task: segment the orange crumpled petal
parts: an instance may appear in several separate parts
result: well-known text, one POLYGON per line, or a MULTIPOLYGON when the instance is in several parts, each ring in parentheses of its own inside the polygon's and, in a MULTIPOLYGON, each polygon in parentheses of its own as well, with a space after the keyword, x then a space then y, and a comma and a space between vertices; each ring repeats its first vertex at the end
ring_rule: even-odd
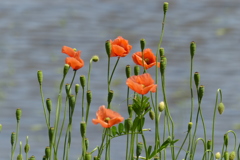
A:
POLYGON ((113 40, 110 40, 111 46, 111 53, 110 57, 123 57, 127 56, 132 48, 131 44, 130 46, 128 41, 129 40, 127 40, 120 36, 118 36, 115 40, 111 41, 113 40))

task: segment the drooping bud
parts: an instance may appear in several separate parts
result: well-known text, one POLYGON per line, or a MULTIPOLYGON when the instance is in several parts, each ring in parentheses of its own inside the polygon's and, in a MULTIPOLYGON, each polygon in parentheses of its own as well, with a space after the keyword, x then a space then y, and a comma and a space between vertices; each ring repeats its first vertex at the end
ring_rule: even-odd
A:
POLYGON ((63 70, 63 76, 66 76, 70 68, 71 67, 67 64, 65 64, 63 70))
POLYGON ((48 145, 45 149, 45 154, 46 158, 50 158, 50 153, 51 151, 49 146, 48 145))
POLYGON ((234 160, 236 156, 235 151, 232 151, 229 155, 229 160, 234 160))
POLYGON ((19 108, 17 108, 16 113, 16 118, 17 122, 19 122, 21 118, 22 114, 22 110, 19 108))
POLYGON ((199 100, 201 101, 204 94, 205 89, 203 85, 200 85, 199 88, 198 97, 199 95, 199 100))
POLYGON ((208 140, 207 143, 207 149, 210 150, 212 145, 212 141, 210 140, 208 140))
POLYGON ((188 133, 191 129, 193 124, 194 123, 190 122, 188 124, 188 133))
POLYGON ((127 65, 125 69, 126 76, 128 79, 131 75, 131 69, 130 65, 127 65))
POLYGON ((137 65, 135 65, 134 68, 134 75, 139 75, 140 69, 141 68, 137 65))
POLYGON ((165 52, 164 48, 161 48, 159 49, 160 57, 165 56, 165 52))
POLYGON ((86 94, 87 96, 87 103, 90 104, 92 100, 92 94, 91 90, 88 90, 86 94))
POLYGON ((220 159, 221 157, 221 153, 219 152, 218 151, 215 155, 216 160, 217 159, 220 159))
POLYGON ((125 129, 126 133, 129 133, 130 129, 131 130, 133 123, 131 118, 127 118, 129 119, 125 119, 124 124, 125 129))
POLYGON ((197 72, 195 72, 194 75, 194 81, 197 89, 199 87, 200 79, 200 74, 197 72))
POLYGON ((49 114, 51 112, 52 108, 52 102, 50 98, 47 98, 46 100, 46 104, 49 114))
POLYGON ((225 134, 224 135, 224 144, 227 148, 228 144, 229 138, 227 133, 225 134))
POLYGON ((98 62, 99 61, 99 57, 96 55, 95 55, 91 58, 93 62, 98 62))
POLYGON ((138 142, 136 150, 136 155, 138 158, 141 154, 143 146, 143 144, 144 143, 138 142))
POLYGON ((145 43, 146 45, 145 40, 146 39, 141 39, 140 42, 141 49, 142 53, 145 47, 145 43))
POLYGON ((80 124, 80 129, 81 135, 82 137, 86 137, 86 124, 83 120, 80 124))
POLYGON ((220 102, 218 106, 218 110, 219 114, 222 114, 224 112, 225 108, 224 104, 221 102, 220 102))
POLYGON ((110 104, 112 100, 114 92, 113 90, 110 90, 108 94, 108 104, 110 104))
POLYGON ((153 110, 150 110, 149 113, 149 117, 152 119, 150 120, 154 120, 155 116, 155 114, 153 110))
POLYGON ((165 103, 162 101, 161 101, 158 106, 159 112, 162 112, 165 108, 165 103))
POLYGON ((168 9, 168 2, 164 2, 163 7, 163 8, 164 13, 165 15, 168 9))
POLYGON ((79 84, 75 84, 75 93, 77 96, 80 86, 79 84))
POLYGON ((109 58, 111 54, 111 44, 109 40, 108 39, 105 43, 105 46, 106 52, 108 56, 109 58))
POLYGON ((54 134, 54 127, 50 127, 49 130, 49 141, 51 145, 53 140, 54 134))
POLYGON ((43 79, 43 74, 41 70, 40 70, 38 71, 37 72, 37 76, 39 84, 40 85, 42 85, 43 79))
POLYGON ((196 44, 193 40, 190 44, 190 52, 191 58, 193 58, 195 54, 196 50, 196 44))
POLYGON ((86 83, 86 79, 84 75, 81 75, 80 78, 80 83, 83 89, 85 87, 86 83))

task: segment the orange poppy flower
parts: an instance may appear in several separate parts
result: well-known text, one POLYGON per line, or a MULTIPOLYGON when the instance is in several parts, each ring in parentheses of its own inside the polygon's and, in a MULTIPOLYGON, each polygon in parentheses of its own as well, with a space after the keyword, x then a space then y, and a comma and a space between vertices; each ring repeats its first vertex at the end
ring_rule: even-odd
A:
POLYGON ((65 59, 65 63, 72 67, 75 70, 77 70, 83 67, 84 66, 84 62, 80 57, 81 51, 77 51, 76 49, 71 48, 67 46, 63 46, 62 49, 62 53, 64 53, 70 56, 65 59))
POLYGON ((98 124, 99 123, 105 128, 109 128, 116 124, 117 124, 123 121, 124 119, 120 114, 116 112, 111 110, 112 109, 106 109, 104 105, 103 105, 99 107, 99 109, 96 114, 96 119, 92 119, 92 121, 94 124, 98 124))
POLYGON ((129 45, 128 40, 125 39, 120 36, 118 36, 115 40, 111 41, 113 40, 110 40, 111 46, 111 53, 110 57, 125 57, 127 54, 128 56, 128 54, 132 48, 132 47, 133 46, 129 45))
POLYGON ((153 83, 155 82, 154 81, 149 73, 147 73, 140 75, 136 76, 132 76, 127 79, 126 83, 130 89, 131 88, 134 91, 138 93, 143 95, 148 93, 149 91, 154 92, 156 92, 157 85, 153 83))
MULTIPOLYGON (((153 52, 152 52, 150 48, 146 48, 148 49, 144 49, 143 54, 142 56, 142 52, 137 52, 132 55, 132 58, 135 64, 136 63, 138 65, 145 67, 147 69, 151 68, 151 67, 156 65, 156 57, 153 52)), ((158 61, 158 67, 160 67, 160 63, 158 61)))

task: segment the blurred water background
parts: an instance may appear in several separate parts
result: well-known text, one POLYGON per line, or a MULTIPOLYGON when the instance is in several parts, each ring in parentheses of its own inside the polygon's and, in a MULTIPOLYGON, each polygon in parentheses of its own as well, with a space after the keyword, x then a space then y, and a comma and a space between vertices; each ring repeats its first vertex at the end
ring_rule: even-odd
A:
MULTIPOLYGON (((31 148, 29 155, 34 155, 40 160, 44 154, 44 149, 48 145, 47 135, 36 74, 38 70, 42 70, 44 74, 43 90, 46 98, 51 98, 55 104, 63 66, 66 55, 61 53, 61 46, 66 45, 82 51, 82 57, 85 61, 86 65, 83 69, 79 70, 77 76, 87 75, 88 62, 93 55, 99 55, 101 61, 93 64, 91 86, 93 93, 93 101, 89 119, 95 118, 95 113, 100 105, 106 104, 106 56, 104 46, 105 40, 114 39, 120 35, 127 39, 133 47, 131 54, 140 50, 139 39, 146 38, 146 47, 151 49, 155 52, 158 43, 163 15, 162 8, 163 0, 152 0, 148 1, 142 0, 121 1, 115 0, 90 0, 86 1, 74 0, 65 1, 61 0, 52 1, 40 0, 12 0, 10 1, 2 1, 0 7, 0 78, 0 123, 3 127, 0 137, 0 153, 1 159, 10 159, 10 134, 16 129, 15 116, 15 108, 21 108, 23 112, 19 140, 25 144, 25 137, 29 135, 29 141, 31 148)), ((240 47, 240 4, 239 0, 201 0, 197 1, 179 0, 180 1, 170 0, 163 43, 168 61, 166 80, 168 100, 173 119, 176 124, 176 138, 183 138, 186 133, 190 110, 189 74, 190 68, 189 43, 194 40, 197 44, 197 51, 194 64, 194 72, 198 71, 201 76, 201 84, 205 86, 205 94, 202 105, 203 112, 208 130, 211 131, 211 123, 217 89, 221 88, 223 92, 223 99, 226 109, 223 115, 217 115, 216 130, 216 151, 220 151, 223 135, 228 129, 233 129, 239 134, 239 118, 240 110, 239 105, 240 93, 239 55, 240 47)), ((116 92, 113 102, 114 109, 125 116, 127 111, 125 100, 126 89, 124 76, 117 76, 124 74, 126 64, 134 65, 131 59, 131 55, 120 60, 119 66, 113 79, 112 89, 116 92)), ((80 102, 76 108, 73 131, 72 145, 69 159, 76 159, 81 153, 81 141, 79 132, 80 114, 80 102)), ((102 128, 89 123, 88 136, 90 142, 90 150, 100 143, 102 128)), ((112 160, 124 159, 125 145, 124 138, 117 138, 113 141, 112 160)), ((146 128, 152 128, 153 121, 147 118, 146 128)), ((151 144, 154 132, 145 133, 151 144)), ((70 71, 66 82, 70 82, 72 72, 70 71)), ((207 139, 211 139, 209 131, 207 139)), ((79 83, 78 77, 74 83, 79 83)), ((198 135, 202 137, 201 129, 198 135)), ((113 58, 113 63, 117 59, 113 58)))

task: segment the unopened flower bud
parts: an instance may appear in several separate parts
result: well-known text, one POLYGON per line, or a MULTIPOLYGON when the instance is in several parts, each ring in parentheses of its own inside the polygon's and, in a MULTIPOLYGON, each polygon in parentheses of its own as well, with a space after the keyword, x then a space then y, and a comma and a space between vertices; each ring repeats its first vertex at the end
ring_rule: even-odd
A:
POLYGON ((127 65, 125 69, 126 76, 128 79, 131 75, 131 69, 130 65, 127 65))
POLYGON ((20 121, 22 114, 22 110, 19 108, 17 108, 16 111, 16 118, 18 122, 20 121))
POLYGON ((22 154, 20 154, 17 156, 17 160, 23 160, 23 158, 22 154))
POLYGON ((194 75, 194 81, 197 88, 199 87, 200 79, 200 74, 197 72, 195 72, 194 75))
POLYGON ((88 90, 86 94, 87 96, 87 103, 90 104, 92 100, 92 94, 91 90, 88 90))
POLYGON ((37 73, 37 77, 38 79, 39 85, 42 85, 43 78, 43 74, 41 70, 40 69, 37 73))
POLYGON ((143 51, 145 47, 145 39, 141 39, 140 42, 141 50, 143 53, 143 51))
POLYGON ((168 9, 168 2, 164 2, 163 7, 163 8, 164 13, 165 15, 168 9))
POLYGON ((81 135, 82 137, 86 137, 86 123, 84 121, 80 123, 80 129, 81 135))
POLYGON ((158 106, 159 111, 162 112, 165 108, 165 103, 162 101, 161 101, 158 106))
POLYGON ((139 142, 138 142, 136 150, 136 156, 139 157, 142 151, 143 145, 143 143, 139 142))
POLYGON ((205 89, 203 85, 200 85, 199 88, 198 97, 199 95, 199 100, 201 101, 204 94, 205 89))
POLYGON ((228 144, 229 138, 227 133, 225 134, 224 135, 224 144, 227 148, 228 144))
POLYGON ((159 49, 160 57, 165 56, 165 52, 164 48, 161 48, 159 49))
POLYGON ((108 104, 110 104, 112 100, 114 92, 113 90, 110 90, 108 94, 108 104))
POLYGON ((140 69, 141 68, 137 65, 135 65, 134 68, 134 75, 139 75, 140 69))
POLYGON ((109 40, 108 39, 105 43, 105 46, 106 52, 108 56, 109 58, 111 54, 111 44, 109 40))
POLYGON ((221 153, 219 152, 218 151, 215 155, 216 160, 217 159, 220 159, 221 157, 221 153))
POLYGON ((86 79, 84 75, 81 75, 80 78, 80 83, 82 87, 83 88, 84 88, 86 83, 86 79))
POLYGON ((219 114, 222 114, 224 112, 225 108, 224 104, 221 102, 220 102, 218 106, 218 110, 219 114))
POLYGON ((229 160, 234 160, 236 156, 235 151, 232 151, 229 155, 229 160))
POLYGON ((99 61, 99 57, 96 55, 95 54, 92 58, 93 63, 94 62, 98 62, 99 61))
POLYGON ((45 154, 46 158, 50 158, 50 151, 51 153, 50 147, 47 146, 45 149, 45 154))
POLYGON ((70 95, 69 98, 69 107, 70 105, 71 109, 74 109, 76 100, 75 101, 75 96, 74 95, 70 95))
POLYGON ((63 70, 63 76, 66 76, 70 68, 71 67, 67 64, 65 64, 63 70))
POLYGON ((13 132, 11 134, 11 146, 12 144, 12 147, 15 142, 16 138, 16 134, 17 133, 13 132))
POLYGON ((131 118, 127 118, 129 119, 125 119, 124 124, 125 129, 126 133, 129 133, 130 129, 131 130, 133 123, 131 118))
POLYGON ((132 105, 128 105, 128 110, 129 118, 132 118, 133 110, 132 105))
POLYGON ((87 151, 89 146, 89 142, 88 138, 86 138, 84 139, 85 143, 85 147, 87 151))
POLYGON ((30 145, 28 144, 26 144, 24 148, 24 152, 27 153, 28 153, 30 149, 30 145))
POLYGON ((77 96, 80 86, 79 84, 75 84, 75 93, 77 96))
POLYGON ((190 122, 188 124, 188 133, 191 129, 193 124, 194 123, 190 122))
POLYGON ((224 160, 229 160, 229 154, 226 150, 224 153, 224 160))
POLYGON ((149 117, 152 119, 150 120, 154 120, 155 116, 155 114, 153 110, 150 110, 149 113, 149 117))
POLYGON ((196 50, 196 44, 193 40, 190 44, 190 52, 191 58, 193 58, 195 54, 196 50))
POLYGON ((46 104, 49 114, 51 112, 52 108, 52 102, 50 98, 47 98, 46 100, 46 104))
POLYGON ((71 93, 71 91, 70 84, 66 84, 65 86, 65 90, 68 97, 71 93))

